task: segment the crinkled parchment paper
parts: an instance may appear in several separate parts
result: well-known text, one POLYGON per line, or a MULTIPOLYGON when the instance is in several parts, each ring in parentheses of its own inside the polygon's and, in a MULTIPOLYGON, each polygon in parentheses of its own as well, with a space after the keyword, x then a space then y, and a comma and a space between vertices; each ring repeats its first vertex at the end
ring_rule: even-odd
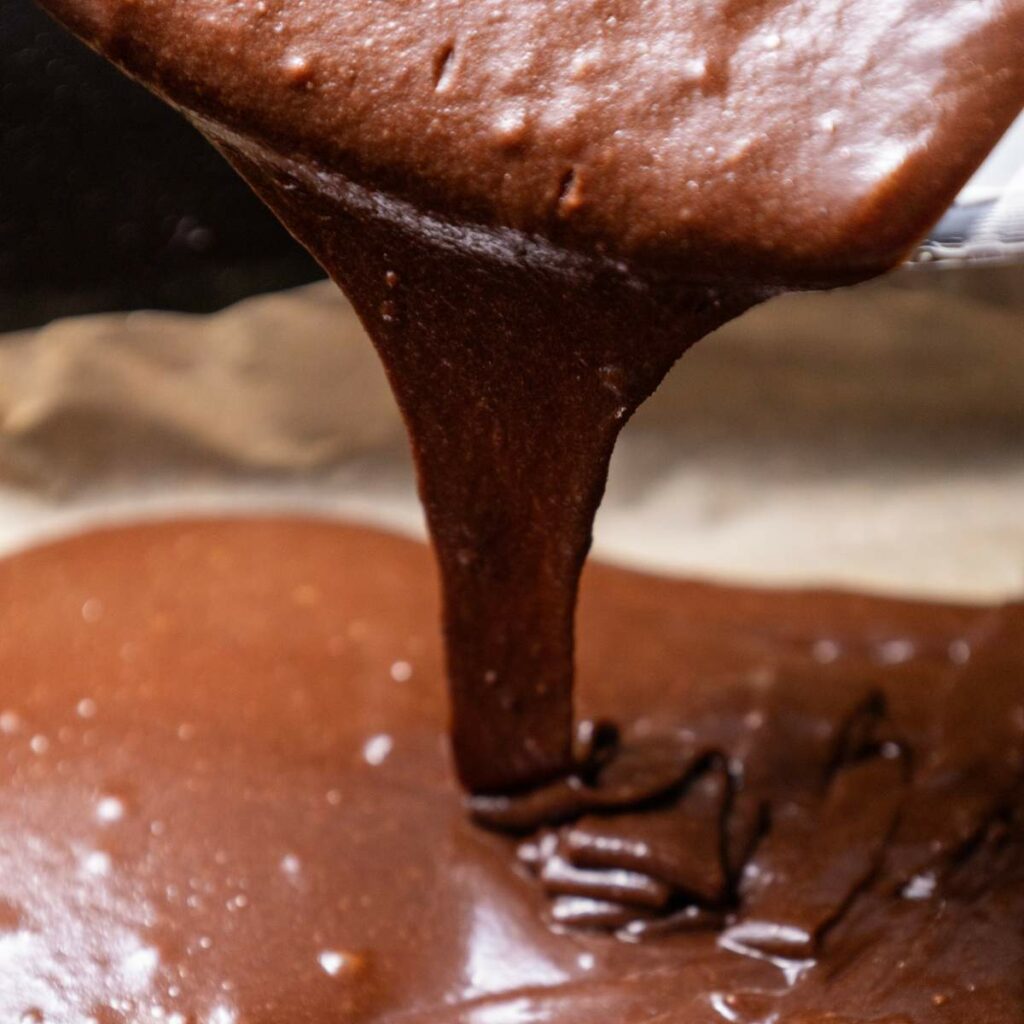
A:
MULTIPOLYGON (((831 584, 897 593, 989 600, 1024 594, 1024 267, 997 270, 902 272, 887 281, 829 294, 783 298, 750 313, 692 350, 624 432, 597 527, 596 550, 606 558, 668 572, 770 584, 831 584)), ((224 509, 297 510, 350 517, 414 532, 423 530, 402 428, 381 370, 352 310, 330 284, 322 283, 292 292, 255 298, 208 317, 143 312, 58 321, 42 329, 0 336, 0 549, 98 521, 224 509)))

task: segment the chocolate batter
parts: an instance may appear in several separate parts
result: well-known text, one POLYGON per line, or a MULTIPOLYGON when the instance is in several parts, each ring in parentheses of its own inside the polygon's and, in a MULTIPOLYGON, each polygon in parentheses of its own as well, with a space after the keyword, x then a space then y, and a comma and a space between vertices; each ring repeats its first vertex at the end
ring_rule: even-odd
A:
POLYGON ((407 1020, 422 1024, 488 1024, 505 1021, 834 1024, 1016 1024, 1024 1013, 1024 646, 1024 604, 986 610, 821 593, 756 592, 671 581, 594 566, 586 574, 580 611, 579 702, 584 715, 599 709, 624 723, 624 746, 657 740, 692 752, 684 775, 666 788, 641 828, 671 839, 654 860, 630 861, 647 881, 595 878, 611 842, 636 842, 628 811, 581 818, 555 834, 564 859, 582 879, 515 866, 515 847, 546 842, 540 834, 511 840, 467 821, 446 760, 446 706, 433 571, 425 547, 379 534, 321 523, 254 520, 153 525, 80 536, 0 562, 0 908, 0 1020, 292 1024, 407 1020), (719 904, 721 880, 745 864, 742 901, 719 904), (752 854, 744 834, 750 804, 766 815, 752 854), (620 926, 626 940, 551 920, 620 926), (792 954, 783 961, 762 949, 767 929, 792 954), (725 930, 692 930, 701 915, 719 915, 725 930), (665 891, 675 919, 650 916, 665 891), (803 933, 817 935, 816 963, 805 955, 803 933))
MULTIPOLYGON (((353 808, 344 846, 326 824, 312 861, 333 853, 334 891, 302 916, 346 933, 321 969, 348 982, 332 1012, 373 1018, 422 1010, 426 1020, 824 1020, 837 1006, 864 1019, 1010 1019, 1020 1010, 1019 887, 1020 682, 1011 667, 890 671, 856 656, 834 673, 731 626, 718 641, 646 665, 678 641, 660 622, 601 623, 604 679, 580 703, 624 726, 573 725, 573 619, 578 582, 616 433, 689 344, 775 291, 855 281, 894 265, 944 207, 1024 101, 1024 3, 953 2, 683 5, 677 1, 370 3, 190 0, 47 0, 47 6, 95 46, 189 113, 349 294, 381 354, 409 426, 441 574, 456 765, 478 823, 528 836, 518 850, 524 876, 512 875, 503 844, 453 822, 451 800, 429 801, 430 761, 416 762, 384 796, 361 778, 345 779, 334 801, 353 808), (649 947, 602 945, 569 968, 563 960, 578 941, 545 932, 536 911, 543 891, 557 926, 598 925, 649 947), (413 895, 433 889, 447 895, 422 921, 413 895), (968 969, 981 943, 999 950, 976 968, 968 969), (438 1009, 470 997, 485 1000, 471 1009, 438 1009), (520 993, 491 1006, 493 989, 520 993)), ((297 836, 316 826, 289 765, 336 764, 347 732, 321 708, 322 743, 301 731, 271 744, 297 836)), ((426 727, 435 701, 419 723, 380 706, 388 734, 365 740, 370 764, 426 727)), ((221 804, 270 785, 250 763, 232 777, 211 754, 221 804)), ((267 807, 231 830, 261 852, 282 821, 267 807)), ((995 660, 1017 658, 1021 619, 1007 612, 988 651, 995 660)), ((257 722, 265 704, 222 671, 232 714, 257 722)), ((278 976, 246 1013, 274 1021, 285 987, 278 976)), ((350 666, 338 666, 339 686, 359 704, 377 691, 350 666)), ((260 613, 261 641, 291 652, 297 634, 260 613)), ((677 600, 696 623, 709 609, 667 591, 659 596, 674 630, 677 600)), ((247 601, 229 598, 221 643, 240 635, 247 601)), ((292 933, 271 917, 245 929, 270 946, 292 933)), ((860 643, 874 629, 870 607, 856 630, 839 602, 837 627, 860 643)), ((948 649, 939 613, 923 616, 924 644, 948 649)), ((277 725, 305 675, 267 699, 277 725)), ((183 658, 202 656, 191 637, 173 638, 183 658)), ((293 997, 312 1008, 316 989, 302 985, 293 997)), ((353 577, 344 593, 369 601, 353 577)), ((276 559, 258 573, 292 572, 276 559)))
POLYGON ((609 0, 552 6, 549 0, 372 2, 257 0, 45 0, 44 4, 86 40, 191 115, 350 295, 383 359, 411 433, 427 516, 441 570, 457 769, 467 788, 484 793, 524 788, 571 771, 573 620, 577 584, 615 437, 688 345, 775 290, 852 281, 893 266, 939 214, 1024 103, 1024 2, 842 0, 839 4, 609 0))

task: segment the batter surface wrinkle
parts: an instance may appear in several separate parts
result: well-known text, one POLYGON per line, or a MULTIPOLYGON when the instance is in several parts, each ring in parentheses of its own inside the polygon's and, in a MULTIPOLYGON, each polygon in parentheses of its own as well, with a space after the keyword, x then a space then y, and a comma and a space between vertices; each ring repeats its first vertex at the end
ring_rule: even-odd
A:
POLYGON ((167 523, 107 530, 58 542, 0 562, 0 1018, 51 1022, 175 1020, 256 1024, 386 1023, 485 1024, 495 1021, 745 1024, 1018 1024, 1024 1005, 1024 604, 991 609, 916 604, 833 593, 749 591, 672 581, 593 565, 582 592, 579 701, 584 715, 599 707, 624 724, 619 742, 626 751, 689 751, 685 772, 663 783, 653 815, 604 807, 571 823, 505 838, 468 822, 447 762, 445 686, 433 566, 424 546, 373 532, 312 521, 229 520, 167 523), (985 733, 964 745, 948 728, 968 691, 984 702, 985 733), (766 809, 732 867, 720 844, 747 805, 766 809), (978 801, 977 778, 1001 778, 998 800, 978 801), (921 852, 907 877, 906 847, 921 852))

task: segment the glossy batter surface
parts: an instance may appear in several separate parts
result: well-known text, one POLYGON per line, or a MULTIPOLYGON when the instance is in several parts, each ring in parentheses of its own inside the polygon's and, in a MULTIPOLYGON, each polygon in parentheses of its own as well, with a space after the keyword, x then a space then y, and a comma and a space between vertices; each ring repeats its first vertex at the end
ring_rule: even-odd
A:
MULTIPOLYGON (((723 818, 713 812, 716 770, 770 810, 740 858, 747 866, 740 900, 724 909, 727 931, 678 929, 653 941, 634 926, 628 943, 599 931, 550 927, 560 904, 513 854, 518 842, 471 825, 447 764, 446 711, 433 567, 425 547, 373 532, 318 522, 242 520, 143 525, 72 538, 0 562, 0 1018, 29 1023, 323 1024, 408 1020, 420 1024, 785 1022, 789 1024, 1015 1024, 1024 1017, 1024 606, 976 610, 821 593, 756 592, 671 581, 593 566, 585 582, 581 607, 580 694, 582 712, 630 723, 622 740, 718 755, 667 793, 665 807, 686 806, 691 850, 714 850, 723 818), (824 917, 830 924, 800 956, 781 960, 744 945, 755 921, 798 927, 824 917), (879 800, 848 799, 869 779, 879 800)), ((620 815, 603 812, 576 823, 572 851, 603 829, 629 833, 620 815)))
POLYGON ((10 869, 12 933, 32 945, 16 981, 59 1006, 61 985, 83 1006, 220 1021, 375 1020, 513 1022, 999 1022, 1022 1016, 1021 613, 927 609, 848 598, 747 595, 594 572, 576 711, 612 718, 622 728, 572 726, 576 589, 615 437, 690 344, 777 290, 853 281, 893 266, 939 213, 1024 102, 1024 4, 1019 0, 682 3, 678 0, 345 2, 341 0, 46 0, 47 6, 110 58, 186 111, 349 294, 381 355, 408 424, 441 576, 454 757, 476 821, 517 841, 471 826, 444 768, 442 692, 423 555, 397 542, 313 526, 168 527, 83 540, 11 563, 10 673, 36 704, 12 712, 18 754, 10 822, 31 825, 10 869), (53 927, 18 930, 36 909, 53 927), (70 650, 53 651, 68 614, 70 650), (69 604, 75 571, 89 580, 69 604))

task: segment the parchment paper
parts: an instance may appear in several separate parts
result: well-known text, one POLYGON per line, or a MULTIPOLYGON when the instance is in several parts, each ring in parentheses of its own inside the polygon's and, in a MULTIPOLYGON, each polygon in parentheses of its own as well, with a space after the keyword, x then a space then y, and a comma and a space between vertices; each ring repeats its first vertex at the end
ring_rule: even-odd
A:
MULTIPOLYGON (((666 572, 766 584, 833 584, 885 592, 988 601, 1024 594, 1024 267, 995 270, 901 272, 886 281, 828 294, 782 298, 749 314, 691 350, 623 434, 597 527, 596 550, 601 557, 666 572)), ((146 312, 58 321, 40 330, 0 336, 0 550, 95 522, 185 512, 297 510, 354 518, 415 533, 423 532, 402 426, 374 354, 347 302, 326 282, 295 291, 252 299, 207 318, 146 312)))

